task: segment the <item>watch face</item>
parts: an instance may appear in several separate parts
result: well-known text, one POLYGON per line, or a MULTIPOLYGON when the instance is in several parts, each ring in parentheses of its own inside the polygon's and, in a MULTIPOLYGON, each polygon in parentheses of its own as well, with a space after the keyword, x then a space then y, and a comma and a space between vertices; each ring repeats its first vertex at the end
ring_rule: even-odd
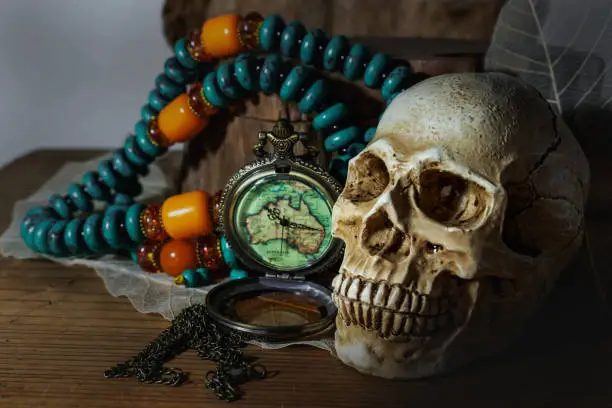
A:
POLYGON ((325 256, 334 241, 331 234, 331 219, 333 202, 319 184, 302 177, 296 177, 289 174, 269 174, 253 181, 246 186, 239 195, 233 207, 233 227, 236 238, 243 251, 251 258, 272 271, 292 271, 310 267, 325 256))

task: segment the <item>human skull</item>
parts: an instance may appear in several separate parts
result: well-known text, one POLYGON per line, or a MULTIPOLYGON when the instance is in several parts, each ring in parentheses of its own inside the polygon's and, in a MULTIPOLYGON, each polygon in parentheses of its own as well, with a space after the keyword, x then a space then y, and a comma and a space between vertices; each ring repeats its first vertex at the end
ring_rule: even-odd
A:
POLYGON ((588 192, 589 172, 587 160, 568 128, 535 89, 506 74, 449 74, 430 78, 398 95, 384 112, 372 143, 349 163, 347 183, 333 210, 333 234, 345 241, 346 249, 341 269, 333 282, 333 298, 338 310, 335 344, 337 354, 344 363, 366 373, 389 378, 419 378, 447 371, 478 357, 495 352, 509 343, 545 298, 557 276, 581 244, 584 227, 584 205, 588 192))

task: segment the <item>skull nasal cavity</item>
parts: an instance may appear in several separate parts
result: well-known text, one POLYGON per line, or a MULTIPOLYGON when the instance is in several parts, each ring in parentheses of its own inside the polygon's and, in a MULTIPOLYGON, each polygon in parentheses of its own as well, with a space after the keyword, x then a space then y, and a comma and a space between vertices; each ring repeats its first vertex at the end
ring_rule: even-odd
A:
POLYGON ((364 202, 369 201, 381 195, 384 191, 389 183, 389 174, 386 165, 382 160, 371 153, 365 152, 356 159, 350 166, 346 184, 343 194, 345 198, 353 202, 364 202))
POLYGON ((372 256, 379 255, 391 249, 396 252, 401 242, 401 232, 395 229, 391 221, 388 217, 386 212, 382 209, 377 212, 366 219, 364 225, 361 238, 362 247, 372 256))

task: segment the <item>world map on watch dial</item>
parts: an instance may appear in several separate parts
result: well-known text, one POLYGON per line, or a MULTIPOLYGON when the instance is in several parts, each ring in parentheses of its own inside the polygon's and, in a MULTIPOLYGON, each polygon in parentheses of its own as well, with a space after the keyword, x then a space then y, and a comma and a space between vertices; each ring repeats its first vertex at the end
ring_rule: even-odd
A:
POLYGON ((331 224, 332 204, 325 194, 313 185, 289 176, 281 177, 275 175, 262 178, 246 189, 237 202, 234 215, 234 226, 242 245, 263 264, 272 268, 286 271, 309 267, 321 258, 332 245, 331 224))

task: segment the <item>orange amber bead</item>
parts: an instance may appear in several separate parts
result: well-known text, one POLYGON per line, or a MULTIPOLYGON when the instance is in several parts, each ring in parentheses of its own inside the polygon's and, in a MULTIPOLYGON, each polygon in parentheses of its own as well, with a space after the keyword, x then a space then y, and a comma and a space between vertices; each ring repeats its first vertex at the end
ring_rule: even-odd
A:
POLYGON ((162 220, 164 228, 168 235, 175 239, 187 239, 210 234, 213 229, 213 225, 209 209, 209 204, 211 200, 210 195, 204 191, 195 191, 173 196, 165 200, 162 206, 162 220))
POLYGON ((159 257, 159 262, 162 270, 169 275, 174 277, 178 276, 186 270, 189 269, 195 269, 197 266, 197 257, 193 240, 169 240, 161 249, 159 257))
POLYGON ((161 205, 148 205, 140 215, 140 229, 147 239, 151 241, 161 241, 166 240, 168 236, 163 228, 160 209, 161 205))
POLYGON ((189 98, 187 94, 182 94, 168 104, 159 114, 157 121, 158 127, 161 132, 171 143, 175 143, 188 141, 204 129, 208 123, 208 118, 196 115, 189 106, 189 98))
POLYGON ((257 13, 253 12, 246 15, 239 23, 238 34, 239 32, 239 39, 243 47, 250 49, 257 48, 259 45, 259 31, 263 21, 263 17, 257 13))
POLYGON ((199 266, 206 268, 212 271, 220 269, 224 264, 219 239, 216 235, 212 234, 211 235, 200 237, 196 239, 196 251, 199 266))
POLYGON ((203 117, 210 116, 217 113, 218 109, 210 103, 202 92, 202 83, 195 83, 189 91, 188 93, 189 99, 189 105, 193 112, 197 115, 203 117))
POLYGON ((230 14, 209 19, 203 24, 201 34, 201 43, 206 53, 214 58, 219 59, 237 55, 242 49, 242 45, 239 38, 238 27, 241 20, 240 16, 236 14, 230 14))

